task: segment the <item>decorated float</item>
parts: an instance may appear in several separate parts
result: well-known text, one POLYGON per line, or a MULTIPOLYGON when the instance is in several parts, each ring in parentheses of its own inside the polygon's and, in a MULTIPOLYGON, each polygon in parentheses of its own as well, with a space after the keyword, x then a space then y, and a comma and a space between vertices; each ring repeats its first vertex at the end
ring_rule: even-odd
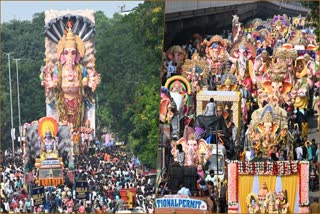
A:
POLYGON ((73 170, 73 153, 71 141, 71 127, 63 125, 58 125, 58 123, 53 117, 44 117, 39 120, 24 124, 23 134, 25 141, 23 142, 24 160, 24 171, 26 183, 27 184, 34 180, 30 177, 30 173, 33 178, 33 173, 36 174, 36 184, 44 186, 56 186, 64 183, 63 168, 68 167, 73 170), (65 162, 69 164, 66 167, 65 162), (34 167, 36 171, 32 171, 34 167))
POLYGON ((309 197, 309 162, 305 161, 301 161, 253 162, 249 162, 231 161, 228 165, 228 213, 308 213, 309 197))

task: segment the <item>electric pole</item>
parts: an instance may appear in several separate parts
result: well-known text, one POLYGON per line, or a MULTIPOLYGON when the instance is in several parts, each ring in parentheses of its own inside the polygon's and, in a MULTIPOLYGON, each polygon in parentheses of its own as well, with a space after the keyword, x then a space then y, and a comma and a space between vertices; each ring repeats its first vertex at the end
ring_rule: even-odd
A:
POLYGON ((10 100, 10 104, 11 120, 11 133, 12 147, 12 151, 14 157, 14 146, 15 134, 15 130, 13 128, 13 116, 12 99, 12 94, 11 77, 10 60, 10 55, 13 53, 3 53, 6 54, 8 57, 8 64, 9 80, 9 84, 10 100))
POLYGON ((18 137, 20 144, 20 148, 22 148, 21 142, 22 134, 21 120, 20 107, 20 102, 19 87, 19 72, 18 61, 22 59, 20 58, 18 59, 14 59, 16 63, 16 67, 17 79, 17 94, 18 110, 18 115, 19 125, 18 123, 19 127, 19 139, 18 137))

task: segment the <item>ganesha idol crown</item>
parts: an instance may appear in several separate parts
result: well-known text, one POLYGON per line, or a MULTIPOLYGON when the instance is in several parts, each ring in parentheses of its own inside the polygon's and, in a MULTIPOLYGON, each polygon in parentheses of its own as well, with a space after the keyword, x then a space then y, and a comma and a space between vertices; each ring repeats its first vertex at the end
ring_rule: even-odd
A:
POLYGON ((83 57, 85 52, 85 49, 84 44, 80 37, 77 35, 76 35, 73 33, 71 28, 72 24, 69 23, 68 25, 69 25, 68 29, 65 35, 62 37, 57 45, 57 52, 59 56, 63 51, 66 48, 73 48, 77 50, 81 57, 83 57))
POLYGON ((73 33, 71 28, 68 28, 68 30, 66 36, 64 48, 77 48, 76 39, 76 38, 73 33))
POLYGON ((230 78, 228 77, 230 76, 228 76, 225 81, 224 84, 224 85, 229 86, 233 83, 232 82, 230 78))
POLYGON ((193 133, 189 135, 188 140, 192 140, 190 141, 194 140, 197 140, 197 138, 195 134, 193 133))

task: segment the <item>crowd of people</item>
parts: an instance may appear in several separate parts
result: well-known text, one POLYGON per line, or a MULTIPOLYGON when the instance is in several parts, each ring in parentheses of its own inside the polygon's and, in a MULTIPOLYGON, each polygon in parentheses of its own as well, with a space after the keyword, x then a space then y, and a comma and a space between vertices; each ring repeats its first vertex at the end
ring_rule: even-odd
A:
MULTIPOLYGON (((137 158, 123 147, 117 146, 97 148, 93 151, 86 151, 75 158, 75 165, 74 176, 70 176, 67 167, 64 171, 65 176, 64 183, 58 186, 53 186, 45 187, 44 200, 43 204, 35 205, 32 195, 32 188, 36 186, 34 181, 30 187, 24 185, 24 178, 22 158, 22 153, 16 152, 13 155, 10 149, 4 151, 3 157, 1 179, 1 208, 0 212, 7 213, 37 213, 42 212, 49 213, 53 212, 66 213, 113 213, 124 210, 133 210, 146 212, 152 212, 155 195, 155 184, 152 176, 150 176, 144 171, 137 158), (77 181, 83 181, 88 183, 86 197, 78 200, 75 185, 77 181), (120 194, 124 189, 126 194, 120 194), (131 192, 129 197, 127 190, 131 192)), ((36 180, 36 173, 34 173, 34 180, 36 180)))

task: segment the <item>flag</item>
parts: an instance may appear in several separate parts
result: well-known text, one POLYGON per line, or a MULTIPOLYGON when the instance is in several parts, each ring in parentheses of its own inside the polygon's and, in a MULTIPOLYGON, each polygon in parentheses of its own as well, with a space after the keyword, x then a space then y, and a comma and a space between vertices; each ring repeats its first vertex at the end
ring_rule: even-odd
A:
POLYGON ((108 132, 105 136, 105 144, 107 147, 110 142, 110 135, 108 132))

